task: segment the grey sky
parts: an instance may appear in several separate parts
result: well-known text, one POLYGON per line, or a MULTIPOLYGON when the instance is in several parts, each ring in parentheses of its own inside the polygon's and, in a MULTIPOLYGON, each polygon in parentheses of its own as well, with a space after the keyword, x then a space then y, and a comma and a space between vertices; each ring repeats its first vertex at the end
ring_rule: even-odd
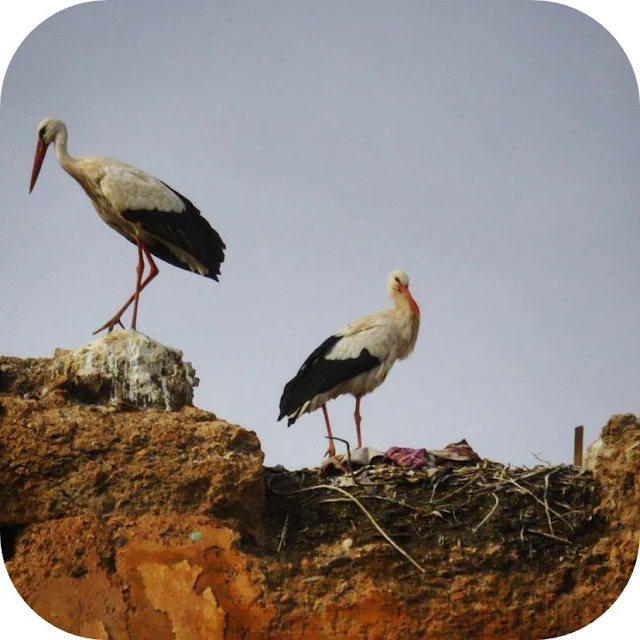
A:
MULTIPOLYGON (((33 195, 27 196, 37 123, 46 116, 60 117, 68 126, 72 155, 109 155, 139 166, 190 197, 229 245, 220 284, 162 264, 160 277, 143 294, 138 328, 156 339, 182 349, 201 379, 195 403, 259 433, 269 464, 316 465, 326 446, 321 412, 303 417, 290 429, 275 421, 281 389, 313 348, 345 323, 389 305, 384 283, 390 269, 405 268, 422 311, 421 333, 413 356, 396 366, 383 386, 362 401, 364 443, 382 449, 392 445, 440 447, 465 436, 481 455, 518 464, 535 464, 534 451, 551 462, 570 461, 573 426, 584 423, 589 442, 612 413, 639 411, 637 357, 640 348, 638 238, 639 103, 633 71, 616 41, 593 20, 564 6, 537 2, 300 2, 110 2, 76 6, 49 19, 24 41, 7 72, 0 105, 0 209, 3 215, 0 256, 4 277, 0 303, 0 353, 44 357, 58 347, 82 347, 131 292, 135 277, 136 249, 101 222, 79 186, 48 157, 33 195)), ((355 440, 350 397, 329 404, 335 435, 355 440)))

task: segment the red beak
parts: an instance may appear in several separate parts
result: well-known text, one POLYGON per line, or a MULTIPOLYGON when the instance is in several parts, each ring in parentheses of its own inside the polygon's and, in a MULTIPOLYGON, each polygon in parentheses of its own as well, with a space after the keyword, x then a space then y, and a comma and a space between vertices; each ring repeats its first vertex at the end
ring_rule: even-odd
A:
POLYGON ((31 193, 34 187, 36 182, 44 160, 48 147, 46 143, 39 139, 37 146, 35 154, 30 184, 29 193, 31 193))

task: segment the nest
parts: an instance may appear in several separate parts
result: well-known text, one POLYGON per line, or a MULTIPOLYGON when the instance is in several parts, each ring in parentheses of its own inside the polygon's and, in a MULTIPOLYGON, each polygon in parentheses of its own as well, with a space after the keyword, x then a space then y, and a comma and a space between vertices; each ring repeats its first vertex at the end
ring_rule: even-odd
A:
POLYGON ((498 544, 502 564, 527 562, 536 565, 553 562, 560 558, 578 554, 600 534, 603 524, 594 513, 599 500, 596 483, 590 471, 566 465, 523 468, 482 460, 478 462, 450 464, 441 467, 409 471, 394 465, 369 465, 332 478, 320 478, 316 470, 287 471, 281 468, 265 468, 269 542, 274 553, 303 556, 317 548, 319 544, 337 542, 349 536, 359 544, 384 540, 421 572, 425 569, 416 559, 438 550, 450 550, 454 547, 479 547, 498 544))

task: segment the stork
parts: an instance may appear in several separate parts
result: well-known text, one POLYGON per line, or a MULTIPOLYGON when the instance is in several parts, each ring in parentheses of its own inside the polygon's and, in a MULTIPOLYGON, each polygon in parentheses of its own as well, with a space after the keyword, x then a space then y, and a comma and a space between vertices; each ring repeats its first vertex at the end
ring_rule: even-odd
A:
POLYGON ((38 139, 31 178, 29 193, 33 191, 48 148, 53 143, 58 162, 65 171, 78 182, 88 196, 101 219, 113 229, 137 246, 138 256, 135 291, 115 315, 94 333, 108 329, 109 333, 119 323, 122 327, 121 317, 130 305, 134 303, 131 328, 136 329, 139 297, 141 292, 160 272, 151 255, 173 265, 217 281, 226 246, 219 235, 188 199, 158 179, 130 165, 105 157, 89 157, 73 158, 67 151, 68 132, 65 124, 59 120, 48 118, 38 124, 38 139), (150 271, 143 280, 146 257, 150 271))
POLYGON ((286 384, 280 402, 280 412, 278 421, 287 416, 289 427, 303 414, 322 408, 330 445, 326 453, 330 458, 336 455, 326 402, 344 394, 352 394, 355 398, 355 410, 354 415, 358 448, 362 448, 360 399, 383 383, 396 360, 405 358, 413 351, 418 335, 420 319, 420 310, 409 289, 409 279, 405 271, 395 270, 388 275, 388 292, 394 303, 394 308, 372 314, 350 324, 333 334, 314 350, 304 362, 295 377, 286 384))

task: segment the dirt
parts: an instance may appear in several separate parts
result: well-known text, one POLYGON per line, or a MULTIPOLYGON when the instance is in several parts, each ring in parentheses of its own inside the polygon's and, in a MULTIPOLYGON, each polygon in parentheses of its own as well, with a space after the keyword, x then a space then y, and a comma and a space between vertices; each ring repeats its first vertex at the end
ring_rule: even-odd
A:
POLYGON ((623 590, 637 557, 640 525, 640 422, 632 415, 615 416, 603 429, 591 470, 570 466, 519 468, 483 460, 409 472, 390 465, 369 466, 342 476, 319 477, 317 471, 264 468, 257 435, 193 407, 167 412, 84 404, 58 387, 42 395, 47 363, 39 360, 0 359, 0 532, 7 569, 19 592, 38 614, 64 630, 87 637, 119 639, 162 638, 548 638, 572 632, 600 616, 623 590))
POLYGON ((19 525, 90 513, 105 515, 115 513, 132 517, 147 513, 205 513, 222 519, 229 518, 243 530, 258 538, 262 535, 262 454, 256 434, 216 418, 213 414, 187 406, 178 412, 144 411, 119 411, 109 407, 69 403, 62 394, 50 394, 43 400, 4 397, 0 433, 1 464, 0 469, 0 525, 19 525))

